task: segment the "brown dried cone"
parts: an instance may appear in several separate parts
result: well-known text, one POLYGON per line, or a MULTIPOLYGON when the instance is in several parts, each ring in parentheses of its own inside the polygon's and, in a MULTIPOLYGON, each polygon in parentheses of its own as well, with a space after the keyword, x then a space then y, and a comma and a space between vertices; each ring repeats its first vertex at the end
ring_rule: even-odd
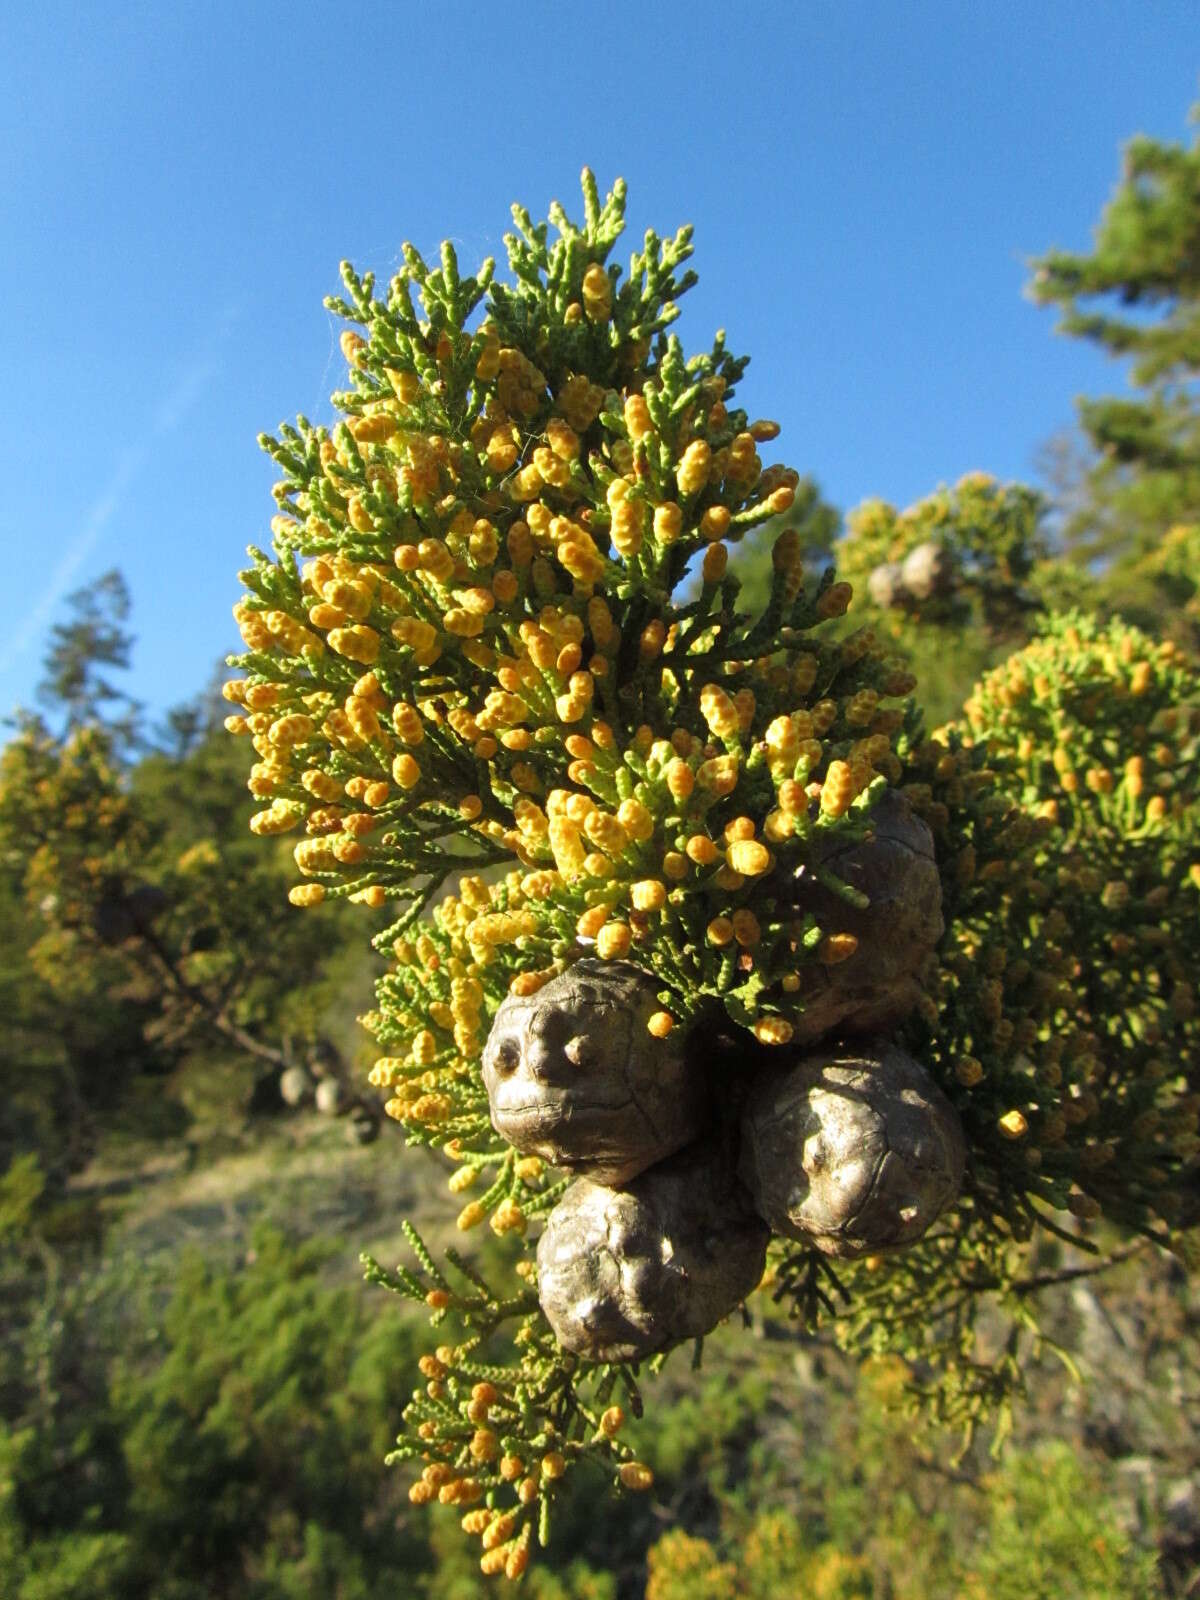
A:
POLYGON ((851 1257, 905 1247, 917 1240, 959 1193, 967 1150, 957 1112, 923 1068, 897 1047, 878 1040, 855 1050, 843 1045, 808 1054, 784 1069, 770 1072, 754 1085, 744 1110, 739 1171, 761 1216, 779 1233, 809 1242, 830 1256, 851 1257))
POLYGON ((870 812, 872 832, 866 839, 847 845, 831 844, 818 853, 815 863, 870 899, 870 905, 861 911, 821 884, 811 871, 803 869, 784 891, 798 914, 812 914, 827 937, 821 949, 831 957, 842 955, 848 934, 858 941, 851 955, 838 961, 803 968, 798 996, 804 1008, 794 1023, 794 1042, 801 1045, 814 1042, 835 1030, 869 1035, 891 1029, 911 1012, 921 993, 915 976, 942 936, 941 887, 930 830, 900 795, 888 790, 870 812))
POLYGON ((660 1007, 654 979, 633 964, 584 958, 529 997, 509 996, 498 1009, 483 1055, 483 1076, 495 1130, 518 1150, 607 1184, 621 1184, 691 1141, 703 1127, 709 1106, 705 1083, 680 1028, 661 1040, 650 1033, 646 1023, 660 1007))
POLYGON ((770 1231, 752 1209, 727 1160, 711 1141, 703 1141, 648 1170, 621 1191, 583 1179, 573 1184, 549 1216, 537 1251, 539 1300, 561 1346, 589 1360, 612 1362, 637 1360, 675 1342, 706 1334, 760 1283, 770 1231))

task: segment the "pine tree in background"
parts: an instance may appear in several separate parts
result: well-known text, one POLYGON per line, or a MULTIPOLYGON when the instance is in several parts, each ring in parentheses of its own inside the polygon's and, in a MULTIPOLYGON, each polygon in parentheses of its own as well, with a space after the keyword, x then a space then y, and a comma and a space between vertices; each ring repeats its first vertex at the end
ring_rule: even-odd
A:
POLYGON ((37 691, 39 701, 68 733, 78 728, 103 724, 115 746, 125 752, 138 741, 139 708, 109 676, 111 669, 121 673, 128 668, 133 640, 126 627, 131 606, 128 589, 122 574, 113 568, 88 586, 72 593, 67 600, 67 619, 54 625, 44 663, 45 673, 37 691))
MULTIPOLYGON (((202 705, 181 707, 167 718, 165 751, 151 746, 136 706, 109 675, 127 666, 132 640, 124 628, 129 600, 120 574, 111 571, 90 591, 68 597, 66 618, 53 628, 40 695, 48 716, 21 715, 15 736, 0 751, 0 888, 10 933, 1 983, 14 997, 0 1060, 5 1110, 0 1116, 0 1159, 26 1141, 58 1177, 83 1163, 102 1117, 116 1109, 138 1073, 164 1071, 190 1048, 220 1044, 258 1063, 257 1104, 278 1104, 277 1081, 324 1034, 327 1014, 338 1009, 342 983, 329 933, 294 919, 278 892, 290 863, 265 855, 243 831, 253 803, 236 785, 237 756, 219 723, 202 705)), ((339 1064, 325 1051, 330 1074, 339 1064)))
MULTIPOLYGON (((1155 557, 1164 535, 1181 525, 1190 527, 1200 520, 1200 170, 1200 138, 1187 147, 1138 136, 1126 146, 1120 180, 1101 217, 1090 254, 1052 251, 1036 261, 1030 292, 1036 302, 1061 309, 1060 330, 1129 362, 1133 396, 1080 401, 1078 420, 1096 455, 1064 529, 1068 550, 1097 575, 1108 576, 1113 606, 1128 613, 1131 602, 1154 610, 1155 557)), ((1176 584, 1176 603, 1188 600, 1176 584)))

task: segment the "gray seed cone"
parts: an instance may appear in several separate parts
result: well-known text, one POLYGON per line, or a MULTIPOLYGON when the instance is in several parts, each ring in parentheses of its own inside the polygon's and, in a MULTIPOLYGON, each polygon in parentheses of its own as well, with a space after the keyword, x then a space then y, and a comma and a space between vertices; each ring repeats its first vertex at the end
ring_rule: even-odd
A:
POLYGON ((915 976, 942 936, 941 887, 930 830, 900 795, 887 790, 871 811, 872 836, 855 844, 830 846, 818 862, 851 887, 869 895, 870 907, 858 911, 803 870, 786 890, 798 913, 812 913, 825 933, 852 933, 859 941, 854 955, 832 966, 809 966, 802 971, 799 995, 804 1009, 795 1022, 795 1044, 810 1044, 835 1031, 871 1034, 887 1031, 910 1014, 920 994, 915 976))
POLYGON ((867 586, 869 597, 874 604, 883 609, 901 606, 912 599, 905 587, 900 563, 891 562, 882 564, 873 569, 868 578, 867 586))
POLYGON ((915 600, 922 601, 949 593, 954 588, 955 574, 953 558, 944 546, 933 541, 926 541, 916 546, 909 552, 900 569, 902 585, 915 600))
POLYGON ((324 1115, 333 1116, 339 1115, 345 1108, 345 1092, 340 1082, 334 1078, 323 1078, 317 1082, 315 1092, 316 1109, 324 1115))
POLYGON ((697 1144, 644 1173, 621 1191, 585 1180, 573 1184, 549 1216, 537 1250, 539 1300, 561 1346, 589 1360, 614 1362, 638 1360, 674 1342, 706 1334, 758 1285, 764 1268, 769 1232, 710 1143, 697 1144))
POLYGON ((529 997, 509 996, 498 1009, 483 1055, 483 1075, 494 1127, 514 1148, 603 1183, 622 1184, 692 1140, 704 1124, 708 1102, 702 1079, 688 1053, 681 1028, 660 1040, 648 1033, 647 1021, 660 1008, 653 979, 630 963, 583 959, 529 997))
POLYGON ((827 1254, 847 1258, 904 1247, 916 1241, 959 1193, 965 1160, 965 1141, 956 1111, 923 1068, 895 1046, 878 1041, 856 1050, 843 1046, 812 1053, 757 1082, 744 1110, 740 1173, 760 1214, 776 1232, 811 1243, 827 1254))
POLYGON ((289 1107, 298 1107, 308 1099, 313 1089, 313 1079, 304 1067, 294 1066, 286 1069, 281 1076, 279 1086, 281 1098, 289 1107))

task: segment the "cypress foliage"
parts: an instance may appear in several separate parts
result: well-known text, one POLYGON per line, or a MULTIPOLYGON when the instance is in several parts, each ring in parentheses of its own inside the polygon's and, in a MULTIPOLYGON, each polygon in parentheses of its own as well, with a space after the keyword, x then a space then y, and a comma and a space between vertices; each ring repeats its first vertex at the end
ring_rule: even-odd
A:
MULTIPOLYGON (((804 868, 846 893, 821 860, 870 833, 872 806, 895 787, 933 830, 949 925, 902 1038, 959 1108, 971 1147, 962 1200, 914 1250, 838 1267, 789 1240, 774 1244, 764 1287, 809 1322, 828 1316, 850 1349, 898 1352, 938 1415, 967 1429, 1010 1404, 1037 1335, 1029 1261, 1041 1238, 1063 1236, 1084 1249, 1099 1218, 1169 1244, 1195 1139, 1197 1077, 1194 1014, 1197 677, 1190 659, 1122 627, 1061 622, 982 682, 960 722, 930 737, 910 696, 915 680, 880 629, 843 626, 851 584, 805 571, 800 532, 786 526, 800 477, 758 455, 780 430, 739 407, 744 364, 723 343, 689 358, 669 328, 689 284, 690 231, 648 236, 624 275, 609 259, 623 225, 623 185, 603 199, 586 171, 582 227, 555 205, 546 224, 515 207, 506 286, 490 263, 464 277, 449 244, 433 268, 410 246, 386 291, 344 264, 347 380, 333 428, 301 418, 262 442, 280 468, 272 554, 254 551, 235 612, 247 647, 225 692, 236 708, 226 726, 253 746, 257 834, 297 833, 295 907, 342 898, 395 913, 375 945, 389 962, 365 1025, 381 1049, 370 1077, 412 1142, 445 1152, 464 1233, 487 1221, 509 1248, 487 1277, 458 1250, 440 1264, 410 1227, 411 1264, 368 1277, 427 1308, 444 1341, 424 1357, 394 1458, 422 1463, 410 1498, 462 1507, 464 1528, 482 1537, 482 1570, 518 1577, 549 1525, 563 1475, 591 1459, 622 1493, 648 1488, 652 1475, 622 1441, 625 1411, 642 1412, 639 1375, 631 1366, 583 1361, 559 1349, 539 1306, 527 1235, 567 1186, 534 1157, 521 1157, 492 1132, 478 1058, 504 996, 532 994, 585 952, 636 963, 659 983, 655 1038, 682 1026, 743 1038, 745 1059, 786 1045, 802 1012, 803 974, 830 957, 818 919, 799 917, 778 886, 804 868), (731 543, 778 518, 766 601, 747 613, 727 563, 731 543), (977 1307, 989 1296, 1009 1330, 995 1358, 976 1345, 977 1307)), ((979 541, 980 597, 1001 541, 1014 578, 1033 560, 1036 506, 981 482, 966 484, 991 519, 979 541)))

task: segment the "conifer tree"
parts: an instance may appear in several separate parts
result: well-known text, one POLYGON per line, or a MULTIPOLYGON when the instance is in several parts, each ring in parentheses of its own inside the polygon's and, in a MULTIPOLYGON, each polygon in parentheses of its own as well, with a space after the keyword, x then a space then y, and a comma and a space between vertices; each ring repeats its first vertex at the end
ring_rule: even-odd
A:
POLYGON ((1102 567, 1135 562, 1153 553, 1160 538, 1171 528, 1200 520, 1200 175, 1200 138, 1188 146, 1137 136, 1126 145, 1120 178, 1097 226, 1091 252, 1052 251, 1036 261, 1030 292, 1037 303, 1061 309, 1060 330, 1128 362, 1133 396, 1083 400, 1079 405, 1080 424, 1097 455, 1086 482, 1089 491, 1065 529, 1070 546, 1084 562, 1102 567))
MULTIPOLYGON (((1085 1251, 1100 1220, 1168 1246, 1197 1144, 1196 897, 1198 686, 1194 661, 1125 627, 1064 622, 982 683, 961 722, 930 737, 910 696, 915 680, 877 629, 844 624, 852 588, 831 570, 806 574, 801 533, 787 524, 800 476, 758 455, 780 430, 740 406, 744 365, 723 343, 690 358, 670 328, 692 276, 690 231, 648 236, 624 275, 610 257, 625 222, 623 185, 603 199, 586 171, 582 227, 555 204, 545 224, 515 206, 506 284, 490 262, 466 277, 448 243, 432 268, 411 245, 386 291, 343 264, 347 383, 331 428, 301 418, 261 441, 279 467, 271 554, 253 549, 235 612, 244 640, 227 727, 254 748, 255 833, 296 835, 296 909, 346 899, 393 914, 375 946, 389 963, 364 1024, 381 1050, 370 1076, 412 1142, 448 1157, 464 1235, 488 1221, 507 1249, 487 1276, 458 1249, 439 1262, 410 1226, 411 1263, 368 1276, 427 1308, 444 1341, 424 1357, 394 1458, 422 1463, 410 1498, 460 1507, 486 1572, 522 1575, 535 1538, 546 1541, 563 1475, 588 1461, 605 1466, 618 1493, 649 1489, 653 1475, 625 1443, 625 1421, 687 1320, 589 1347, 583 1296, 547 1291, 596 1193, 553 1170, 500 1114, 495 1082, 521 1064, 554 996, 560 1052, 586 1085, 597 1045, 572 1010, 619 972, 623 1011, 613 1022, 640 1074, 623 1101, 679 1065, 679 1041, 706 1054, 714 1098, 711 1166, 688 1167, 702 1141, 613 1190, 606 1226, 619 1235, 655 1172, 714 1237, 736 1211, 749 1260, 767 1218, 777 1230, 760 1288, 797 1317, 828 1320, 849 1349, 896 1353, 937 1415, 967 1430, 1010 1405, 1039 1336, 1029 1251, 1058 1236, 1085 1251), (938 1106, 922 1165, 966 1166, 959 1198, 911 1248, 875 1250, 777 1219, 756 1189, 757 1223, 709 1176, 745 1133, 800 1042, 855 1026, 857 1003, 891 1039, 852 1070, 843 1103, 874 1109, 902 1046, 923 1064, 931 1085, 905 1103, 938 1106), (763 606, 744 610, 729 545, 779 518, 763 606), (919 939, 908 889, 850 870, 875 848, 936 894, 940 944, 919 939), (1007 1332, 999 1354, 977 1339, 978 1306, 988 1299, 1007 1332), (899 951, 904 981, 893 996, 876 992, 899 951)), ((617 1301, 631 1323, 684 1235, 687 1216, 656 1257, 609 1240, 617 1301)), ((1002 525, 1005 496, 974 484, 1002 525)))
POLYGON ((73 1159, 83 1155, 94 1112, 111 1109, 134 1074, 199 1041, 221 1040, 260 1063, 259 1102, 270 1105, 281 1072, 296 1061, 295 1044, 312 1043, 336 989, 323 986, 333 931, 298 923, 275 890, 288 866, 260 851, 242 830, 252 802, 232 783, 238 760, 219 722, 199 707, 183 707, 167 720, 174 751, 149 750, 137 709, 108 671, 127 666, 132 640, 125 629, 128 593, 118 572, 68 599, 68 617, 52 629, 41 696, 48 718, 22 714, 15 736, 0 750, 0 885, 19 957, 10 979, 22 1006, 44 1018, 37 1056, 48 1050, 57 1070, 28 1075, 29 1046, 16 1051, 18 1013, 13 1014, 14 1073, 33 1078, 8 1097, 10 1113, 41 1102, 45 1120, 69 1123, 73 1159), (299 992, 288 981, 298 967, 309 979, 299 992))
POLYGON ((107 675, 108 669, 127 670, 133 641, 127 629, 130 606, 129 590, 121 573, 113 568, 90 585, 73 593, 67 598, 68 617, 53 627, 45 661, 45 674, 38 688, 38 699, 68 732, 86 725, 104 723, 113 742, 126 750, 138 741, 138 706, 107 675))

